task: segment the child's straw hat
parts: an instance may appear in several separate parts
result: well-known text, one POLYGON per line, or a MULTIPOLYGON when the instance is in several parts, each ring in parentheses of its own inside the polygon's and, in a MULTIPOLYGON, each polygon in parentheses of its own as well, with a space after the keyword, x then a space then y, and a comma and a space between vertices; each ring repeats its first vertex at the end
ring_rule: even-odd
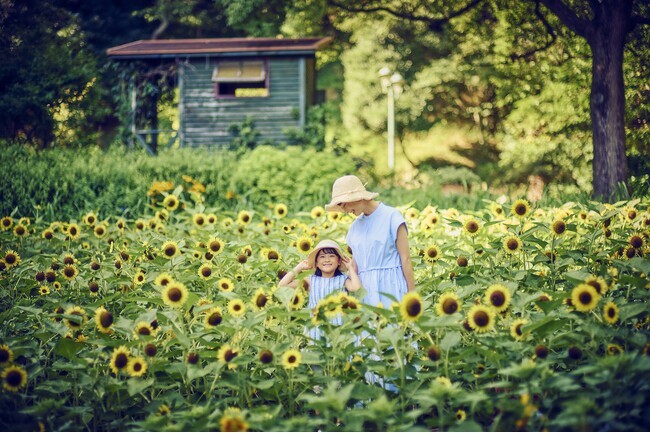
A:
POLYGON ((330 203, 325 206, 325 210, 329 212, 344 212, 340 205, 342 203, 348 203, 360 200, 371 200, 378 196, 378 193, 370 192, 365 189, 365 187, 359 178, 353 175, 348 175, 339 178, 334 183, 332 189, 332 198, 330 203))
MULTIPOLYGON (((316 259, 319 251, 325 248, 331 248, 336 250, 341 258, 345 258, 347 257, 343 252, 337 242, 327 239, 319 242, 316 246, 310 253, 307 259, 309 264, 312 268, 316 268, 316 259)), ((346 266, 341 259, 339 266, 339 268, 342 272, 346 271, 346 266)))

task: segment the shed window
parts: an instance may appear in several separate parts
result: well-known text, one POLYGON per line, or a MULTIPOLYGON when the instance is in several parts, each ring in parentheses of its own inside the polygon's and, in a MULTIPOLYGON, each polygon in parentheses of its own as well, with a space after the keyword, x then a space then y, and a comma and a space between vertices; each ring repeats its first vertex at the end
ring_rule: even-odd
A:
POLYGON ((256 61, 227 61, 219 62, 215 68, 212 75, 212 79, 215 83, 215 95, 218 97, 267 97, 269 93, 268 88, 267 62, 258 60, 256 61))

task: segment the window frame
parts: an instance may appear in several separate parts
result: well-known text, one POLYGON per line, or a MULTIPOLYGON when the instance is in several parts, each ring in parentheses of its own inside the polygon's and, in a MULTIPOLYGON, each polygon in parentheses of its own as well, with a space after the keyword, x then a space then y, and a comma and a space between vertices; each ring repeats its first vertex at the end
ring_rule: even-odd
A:
POLYGON ((262 62, 264 70, 264 79, 260 81, 224 81, 214 80, 214 97, 217 99, 243 99, 268 98, 271 96, 270 85, 270 63, 268 58, 241 58, 237 59, 223 59, 218 61, 214 68, 218 68, 219 63, 230 63, 239 62, 239 68, 242 69, 244 64, 248 62, 262 62), (224 84, 233 85, 240 84, 242 83, 254 84, 261 83, 263 84, 258 87, 247 87, 250 88, 255 88, 266 89, 266 95, 252 96, 236 96, 235 92, 237 88, 233 89, 233 93, 226 93, 220 92, 220 86, 224 84))

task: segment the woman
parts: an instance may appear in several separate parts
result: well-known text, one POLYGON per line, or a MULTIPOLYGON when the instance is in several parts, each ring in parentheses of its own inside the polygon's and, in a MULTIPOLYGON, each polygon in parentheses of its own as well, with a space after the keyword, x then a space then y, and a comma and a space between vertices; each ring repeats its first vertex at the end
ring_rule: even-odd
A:
POLYGON ((331 202, 325 206, 325 211, 351 213, 357 217, 350 227, 346 238, 346 242, 351 251, 362 285, 368 293, 362 302, 375 306, 380 303, 388 309, 395 301, 400 302, 406 292, 415 290, 414 274, 410 255, 407 226, 404 217, 397 209, 374 200, 379 194, 367 191, 359 178, 353 175, 347 175, 336 180, 333 185, 331 202))

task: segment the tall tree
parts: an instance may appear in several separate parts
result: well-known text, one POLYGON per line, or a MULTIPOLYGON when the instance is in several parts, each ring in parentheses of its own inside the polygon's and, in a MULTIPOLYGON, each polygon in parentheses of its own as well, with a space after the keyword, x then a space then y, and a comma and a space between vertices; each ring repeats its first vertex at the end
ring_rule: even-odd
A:
MULTIPOLYGON (((637 26, 650 24, 650 11, 647 2, 636 0, 526 0, 534 5, 536 12, 528 17, 532 22, 542 26, 547 32, 547 42, 529 52, 513 54, 513 58, 529 58, 537 51, 547 49, 555 40, 557 30, 548 18, 549 11, 565 26, 588 42, 592 52, 592 79, 590 103, 594 155, 593 168, 593 196, 610 200, 621 183, 626 183, 628 179, 625 132, 625 105, 623 71, 623 60, 626 38, 637 26)), ((449 26, 452 19, 488 6, 495 8, 517 8, 510 1, 490 0, 468 0, 450 3, 421 0, 409 0, 390 2, 378 0, 360 0, 353 2, 345 2, 337 0, 327 0, 330 5, 346 12, 367 14, 384 13, 409 21, 426 23, 432 31, 439 31, 449 26)))

